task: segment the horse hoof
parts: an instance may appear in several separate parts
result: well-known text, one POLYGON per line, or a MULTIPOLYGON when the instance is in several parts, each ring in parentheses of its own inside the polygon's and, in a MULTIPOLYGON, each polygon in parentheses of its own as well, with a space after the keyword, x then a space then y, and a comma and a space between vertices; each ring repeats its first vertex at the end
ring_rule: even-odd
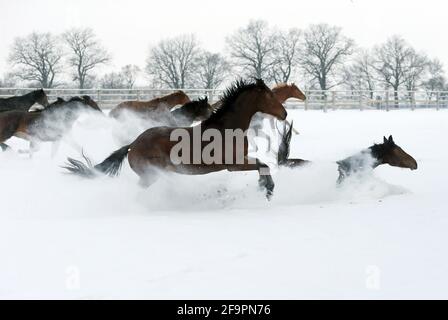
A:
POLYGON ((273 196, 273 192, 272 191, 268 191, 266 195, 267 200, 270 201, 272 200, 273 196))

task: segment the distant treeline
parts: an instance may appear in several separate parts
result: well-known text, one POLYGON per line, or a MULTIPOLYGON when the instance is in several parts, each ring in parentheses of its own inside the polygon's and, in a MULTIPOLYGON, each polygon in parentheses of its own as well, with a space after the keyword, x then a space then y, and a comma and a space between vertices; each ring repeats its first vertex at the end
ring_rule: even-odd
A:
POLYGON ((163 40, 150 49, 145 66, 138 66, 131 63, 114 72, 97 77, 98 66, 109 64, 112 60, 109 51, 105 49, 92 29, 72 29, 60 35, 48 33, 32 33, 25 37, 16 38, 11 48, 8 60, 10 68, 0 81, 0 87, 25 86, 51 88, 63 86, 85 89, 95 87, 109 89, 117 88, 130 89, 134 87, 138 78, 144 76, 148 86, 156 88, 198 88, 213 89, 220 88, 227 82, 242 76, 261 78, 268 83, 296 82, 306 89, 328 90, 333 88, 353 90, 411 90, 441 91, 448 90, 448 86, 443 65, 438 59, 429 57, 426 53, 413 48, 405 39, 397 35, 392 36, 383 43, 367 48, 357 47, 354 40, 345 36, 341 28, 324 24, 311 25, 305 30, 296 29, 282 30, 269 26, 266 21, 256 20, 226 36, 225 52, 220 53, 205 51, 194 34, 185 34, 163 40))

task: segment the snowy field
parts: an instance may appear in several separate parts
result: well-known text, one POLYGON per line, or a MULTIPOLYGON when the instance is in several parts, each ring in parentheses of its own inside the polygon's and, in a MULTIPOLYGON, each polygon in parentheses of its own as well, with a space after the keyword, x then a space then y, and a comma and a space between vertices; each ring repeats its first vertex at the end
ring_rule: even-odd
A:
MULTIPOLYGON (((0 298, 60 298, 64 299, 119 298, 239 299, 356 298, 448 298, 448 207, 446 186, 448 158, 446 143, 448 135, 448 111, 422 110, 421 111, 336 111, 325 114, 319 111, 289 111, 302 135, 293 137, 291 156, 314 160, 313 165, 294 171, 284 169, 275 173, 276 191, 271 203, 257 190, 257 173, 220 173, 201 177, 165 176, 147 191, 137 187, 137 177, 125 162, 121 176, 116 179, 83 180, 63 174, 62 165, 67 155, 78 156, 77 151, 64 143, 54 158, 50 158, 50 146, 46 145, 31 159, 15 152, 28 146, 18 138, 10 141, 14 151, 0 153, 0 298), (392 133, 397 144, 417 159, 420 170, 414 171, 388 167, 377 168, 373 176, 351 181, 341 188, 336 188, 337 170, 334 162, 370 146, 392 133)), ((84 118, 75 125, 73 137, 96 162, 118 147, 107 120, 84 118)))

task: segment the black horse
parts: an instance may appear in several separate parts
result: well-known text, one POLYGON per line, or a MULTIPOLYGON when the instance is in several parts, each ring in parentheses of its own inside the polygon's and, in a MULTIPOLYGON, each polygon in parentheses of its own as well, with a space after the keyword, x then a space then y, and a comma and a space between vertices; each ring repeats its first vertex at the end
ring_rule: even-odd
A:
POLYGON ((361 171, 374 169, 381 165, 388 164, 395 167, 405 168, 417 171, 418 165, 415 159, 395 143, 393 137, 391 136, 388 138, 384 137, 384 140, 382 144, 375 144, 367 149, 357 154, 337 162, 339 174, 338 183, 342 183, 346 178, 361 171))
POLYGON ((23 111, 27 112, 36 103, 41 105, 46 108, 49 104, 47 96, 43 89, 39 90, 33 91, 29 93, 22 96, 11 97, 9 98, 0 99, 0 112, 10 111, 14 110, 23 111))
MULTIPOLYGON (((384 140, 382 144, 376 144, 354 155, 343 160, 337 161, 339 176, 337 181, 339 185, 348 177, 365 170, 372 170, 381 165, 388 164, 395 167, 406 168, 417 171, 418 165, 415 159, 404 151, 401 147, 396 144, 392 136, 388 138, 384 137, 384 140)), ((278 154, 278 165, 282 167, 294 168, 302 166, 311 162, 301 159, 289 159, 291 136, 292 138, 292 123, 289 127, 289 129, 286 124, 283 132, 278 154)))
POLYGON ((170 112, 171 116, 174 121, 173 125, 178 126, 191 126, 195 122, 199 121, 203 121, 207 119, 211 116, 213 112, 212 108, 208 102, 208 97, 200 99, 186 103, 181 107, 174 110, 170 112))
POLYGON ((30 152, 36 151, 39 142, 55 142, 57 147, 57 143, 70 130, 77 119, 83 111, 92 110, 102 112, 96 103, 88 96, 82 97, 75 97, 67 101, 60 98, 55 102, 43 110, 34 112, 18 111, 9 111, 0 113, 0 146, 4 151, 9 147, 4 143, 9 139, 14 136, 30 141, 30 152))

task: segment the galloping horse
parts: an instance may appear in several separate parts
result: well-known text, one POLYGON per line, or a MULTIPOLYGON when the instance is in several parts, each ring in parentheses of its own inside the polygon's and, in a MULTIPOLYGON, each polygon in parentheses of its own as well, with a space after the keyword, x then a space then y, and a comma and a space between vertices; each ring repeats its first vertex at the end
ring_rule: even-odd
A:
POLYGON ((176 91, 174 93, 148 101, 127 101, 121 103, 110 111, 109 115, 114 118, 118 118, 124 113, 122 112, 126 110, 138 113, 139 115, 149 116, 155 112, 168 112, 174 107, 178 105, 183 105, 191 101, 189 97, 182 91, 176 91))
MULTIPOLYGON (((417 170, 418 166, 416 160, 395 143, 393 137, 391 136, 388 138, 384 137, 383 144, 375 144, 357 154, 337 162, 339 175, 338 184, 342 183, 346 178, 358 172, 365 170, 372 170, 378 167, 378 166, 388 164, 395 167, 405 168, 413 170, 417 170)), ((310 161, 299 159, 289 159, 291 135, 291 125, 289 128, 285 128, 279 149, 278 156, 278 163, 280 167, 296 168, 310 163, 310 161)))
POLYGON ((291 84, 277 84, 272 90, 277 99, 283 104, 284 103, 291 98, 295 98, 304 101, 307 99, 304 93, 293 83, 291 84))
POLYGON ((10 111, 14 110, 23 111, 28 111, 33 105, 37 103, 45 107, 49 105, 47 97, 43 89, 41 89, 29 93, 22 96, 6 98, 4 99, 0 99, 0 112, 10 111))
POLYGON ((250 83, 240 80, 227 90, 221 100, 223 104, 211 117, 195 127, 181 128, 158 127, 149 129, 140 135, 134 142, 119 149, 101 163, 93 167, 89 166, 90 160, 86 165, 79 161, 68 158, 69 163, 66 169, 75 174, 87 177, 95 176, 95 171, 112 176, 118 175, 122 163, 127 155, 129 164, 133 170, 140 178, 140 185, 147 187, 156 181, 158 170, 168 171, 193 175, 200 175, 224 170, 233 171, 258 171, 260 175, 259 185, 265 189, 268 199, 273 195, 274 183, 269 172, 269 168, 258 160, 248 158, 248 148, 247 133, 252 117, 258 112, 267 113, 281 120, 286 120, 287 112, 268 87, 260 80, 250 83), (171 154, 179 142, 172 138, 175 133, 181 133, 186 139, 185 144, 189 147, 177 154, 188 159, 186 161, 179 161, 173 158, 171 154), (204 137, 213 131, 222 139, 214 137, 213 142, 217 143, 219 149, 214 149, 213 155, 218 159, 210 162, 202 156, 209 149, 211 138, 204 137), (243 139, 226 143, 224 138, 230 132, 241 132, 243 139), (197 144, 196 139, 198 135, 203 138, 197 144), (199 154, 200 159, 194 159, 199 154), (228 153, 232 159, 227 159, 228 153))
POLYGON ((368 169, 374 169, 381 165, 388 164, 391 166, 396 167, 405 168, 417 171, 418 167, 416 160, 395 143, 393 137, 391 136, 388 138, 384 137, 383 144, 375 144, 367 149, 353 156, 337 162, 339 174, 338 183, 342 183, 346 178, 360 171, 368 169))
POLYGON ((82 111, 91 109, 101 112, 96 102, 86 95, 82 97, 75 97, 68 101, 58 98, 58 100, 41 111, 32 112, 20 111, 9 111, 0 113, 0 147, 4 150, 9 148, 4 142, 14 136, 30 141, 30 152, 35 151, 38 142, 56 142, 60 140, 66 132, 70 130, 82 111))

